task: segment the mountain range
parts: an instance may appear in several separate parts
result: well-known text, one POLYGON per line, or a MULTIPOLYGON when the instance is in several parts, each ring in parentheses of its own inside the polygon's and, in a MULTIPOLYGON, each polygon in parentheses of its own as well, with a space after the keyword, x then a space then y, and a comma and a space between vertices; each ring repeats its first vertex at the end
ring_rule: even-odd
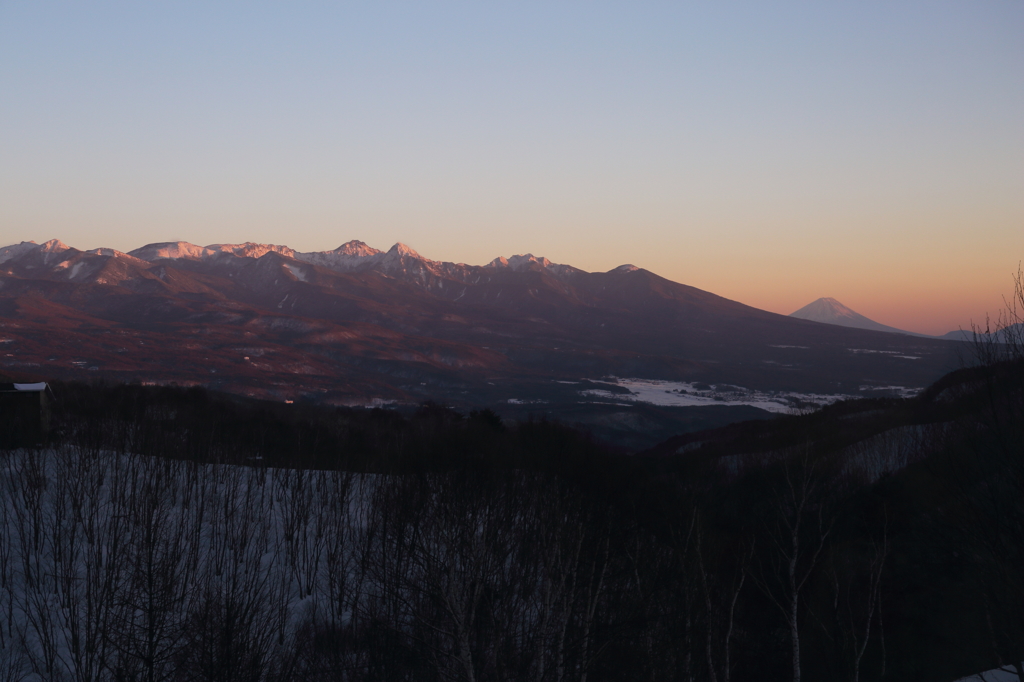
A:
POLYGON ((0 371, 23 378, 101 377, 122 381, 195 384, 244 395, 345 404, 417 403, 427 398, 461 406, 496 406, 506 411, 590 411, 596 403, 632 417, 640 406, 616 377, 765 391, 865 396, 894 387, 923 387, 957 365, 956 343, 826 324, 766 312, 625 264, 606 272, 589 272, 528 254, 496 259, 482 266, 431 260, 400 243, 382 251, 352 240, 331 251, 299 252, 285 246, 249 243, 200 246, 184 242, 154 243, 126 253, 106 248, 82 251, 53 240, 40 244, 25 242, 0 249, 0 371))

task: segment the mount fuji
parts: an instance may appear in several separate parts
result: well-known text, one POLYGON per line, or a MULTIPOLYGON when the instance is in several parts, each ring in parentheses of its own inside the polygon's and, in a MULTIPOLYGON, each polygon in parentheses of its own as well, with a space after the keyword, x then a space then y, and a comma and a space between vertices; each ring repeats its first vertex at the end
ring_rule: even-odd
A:
POLYGON ((828 324, 852 328, 903 334, 915 336, 924 336, 885 325, 874 321, 852 310, 833 298, 829 297, 822 297, 790 314, 790 317, 828 324))

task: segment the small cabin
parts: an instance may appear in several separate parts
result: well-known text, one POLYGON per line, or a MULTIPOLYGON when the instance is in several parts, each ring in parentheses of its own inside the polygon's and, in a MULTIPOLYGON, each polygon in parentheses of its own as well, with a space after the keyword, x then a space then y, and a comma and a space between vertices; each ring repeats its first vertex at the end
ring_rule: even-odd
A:
POLYGON ((46 441, 49 428, 49 403, 47 399, 47 385, 44 381, 37 383, 0 383, 0 449, 8 449, 40 446, 46 441))

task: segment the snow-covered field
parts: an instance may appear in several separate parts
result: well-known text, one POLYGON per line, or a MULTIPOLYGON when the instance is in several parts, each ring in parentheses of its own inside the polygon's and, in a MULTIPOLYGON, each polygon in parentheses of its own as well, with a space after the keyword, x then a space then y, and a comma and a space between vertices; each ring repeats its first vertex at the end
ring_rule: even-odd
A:
POLYGON ((580 548, 599 547, 600 524, 593 524, 582 497, 528 473, 471 479, 491 485, 484 492, 459 474, 380 475, 207 464, 71 447, 50 450, 0 452, 0 682, 161 680, 277 682, 381 678, 368 671, 389 668, 389 652, 423 651, 408 669, 432 668, 430 679, 465 679, 474 662, 458 655, 480 609, 473 595, 498 594, 485 608, 502 627, 488 631, 494 651, 525 652, 546 666, 568 660, 578 673, 585 670, 595 611, 582 608, 607 590, 600 581, 593 591, 576 589, 569 576, 582 575, 598 560, 580 548))
POLYGON ((716 405, 756 407, 770 412, 783 413, 826 405, 842 400, 860 397, 840 394, 821 394, 786 392, 763 392, 725 384, 708 385, 697 382, 679 382, 637 379, 611 378, 593 383, 605 383, 628 389, 628 394, 597 389, 580 391, 585 395, 618 401, 623 400, 648 403, 657 405, 686 407, 716 405))
POLYGON ((922 388, 910 388, 902 386, 893 386, 863 385, 859 387, 859 391, 870 393, 878 393, 889 394, 904 398, 910 398, 915 396, 921 392, 922 388))
POLYGON ((59 451, 4 453, 0 459, 0 680, 64 680, 139 679, 166 679, 179 666, 202 668, 218 635, 216 623, 231 622, 238 651, 213 654, 267 660, 286 642, 291 646, 300 627, 311 621, 344 623, 351 615, 359 576, 353 561, 375 477, 336 473, 201 464, 67 448, 59 451))
POLYGON ((1015 671, 1011 667, 993 669, 957 680, 957 682, 1017 682, 1021 679, 1015 671))

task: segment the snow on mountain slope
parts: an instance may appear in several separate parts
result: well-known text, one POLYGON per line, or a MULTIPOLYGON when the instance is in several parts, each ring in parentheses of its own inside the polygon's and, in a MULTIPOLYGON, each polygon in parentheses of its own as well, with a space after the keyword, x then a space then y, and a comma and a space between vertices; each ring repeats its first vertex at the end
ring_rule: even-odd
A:
POLYGON ((40 245, 38 251, 42 257, 43 263, 48 264, 55 260, 63 253, 71 249, 62 242, 56 239, 52 239, 40 245))
POLYGON ((121 259, 125 259, 136 262, 138 264, 145 264, 146 262, 136 257, 114 249, 102 247, 86 251, 87 254, 113 257, 121 259))
POLYGON ((791 317, 829 324, 861 329, 913 335, 913 333, 878 323, 857 313, 833 298, 823 297, 790 314, 791 317))
POLYGON ((544 257, 536 257, 531 254, 525 254, 521 255, 515 255, 508 258, 502 257, 498 257, 490 262, 486 267, 507 268, 519 272, 530 268, 532 264, 537 264, 544 268, 548 268, 555 264, 544 257))
POLYGON ((78 252, 58 240, 52 239, 42 244, 37 244, 31 241, 0 248, 0 263, 14 263, 20 261, 31 260, 34 264, 29 267, 35 267, 39 265, 46 267, 63 259, 62 255, 70 251, 78 252))
MULTIPOLYGON (((358 240, 352 240, 331 251, 300 252, 285 246, 247 242, 243 244, 214 244, 203 247, 186 242, 170 242, 149 244, 128 253, 132 256, 150 262, 163 259, 206 260, 228 254, 245 258, 259 258, 269 253, 276 253, 298 261, 340 272, 350 272, 374 269, 387 274, 403 273, 422 280, 432 277, 463 279, 468 273, 466 264, 430 260, 422 256, 409 246, 399 242, 386 251, 378 250, 358 240)), ((563 280, 582 271, 572 266, 554 263, 545 258, 526 253, 509 257, 496 258, 483 267, 521 272, 539 268, 563 280)), ((611 272, 635 271, 635 266, 623 266, 611 272)))
POLYGON ((247 242, 242 244, 217 244, 205 246, 205 249, 211 252, 218 253, 230 253, 237 256, 244 257, 259 258, 268 253, 275 252, 290 257, 294 258, 296 253, 294 250, 286 246, 247 242))
POLYGON ((561 279, 570 276, 574 273, 582 271, 572 266, 555 263, 544 257, 538 257, 528 254, 515 255, 508 258, 502 257, 496 258, 486 265, 487 268, 506 269, 516 272, 524 272, 538 266, 561 279))
POLYGON ((297 260, 341 272, 347 272, 376 261, 367 260, 382 254, 380 250, 370 247, 361 241, 352 240, 331 251, 311 252, 295 252, 293 257, 297 260))
POLYGON ((301 282, 308 282, 309 280, 307 273, 300 267, 289 263, 285 263, 284 267, 301 282))
POLYGON ((27 252, 41 248, 35 241, 29 241, 0 248, 0 264, 16 258, 27 252))
POLYGON ((132 256, 147 261, 153 261, 163 259, 199 259, 214 253, 211 249, 182 241, 173 242, 153 243, 128 252, 132 256))
POLYGON ((229 255, 245 258, 260 258, 270 253, 276 253, 295 260, 343 272, 383 265, 390 267, 404 258, 427 261, 408 246, 398 243, 386 252, 375 249, 360 241, 354 240, 344 244, 332 251, 310 252, 298 252, 288 246, 248 242, 241 244, 214 244, 202 247, 186 242, 171 242, 150 244, 131 251, 130 255, 147 261, 187 259, 202 260, 229 255))

